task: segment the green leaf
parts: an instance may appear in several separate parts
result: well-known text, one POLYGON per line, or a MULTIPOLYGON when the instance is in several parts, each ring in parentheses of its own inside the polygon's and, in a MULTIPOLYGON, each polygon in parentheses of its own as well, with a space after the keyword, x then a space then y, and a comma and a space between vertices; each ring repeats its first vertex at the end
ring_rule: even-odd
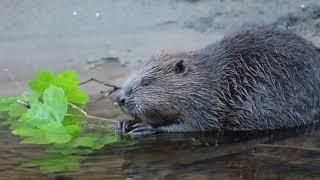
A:
POLYGON ((78 90, 79 83, 76 72, 74 71, 68 71, 60 73, 56 78, 53 73, 49 71, 41 71, 36 74, 36 79, 28 82, 29 87, 36 92, 40 94, 42 94, 50 85, 54 85, 63 89, 67 98, 69 102, 77 104, 85 104, 87 103, 89 98, 87 94, 83 91, 79 89, 78 90))
POLYGON ((54 82, 54 84, 58 86, 58 87, 62 87, 65 91, 67 98, 68 96, 68 101, 78 104, 83 104, 87 103, 88 99, 89 99, 87 93, 86 93, 83 91, 78 89, 79 83, 76 72, 74 71, 65 71, 67 72, 63 72, 58 75, 54 82))
POLYGON ((62 144, 71 141, 72 137, 65 128, 62 123, 66 114, 68 106, 66 97, 65 97, 63 89, 53 86, 51 86, 44 91, 42 99, 43 99, 43 103, 37 99, 31 96, 27 96, 31 99, 31 108, 27 110, 27 112, 21 116, 18 123, 13 126, 13 134, 21 136, 28 138, 22 141, 24 143, 45 144, 52 143, 62 144))
POLYGON ((74 71, 66 71, 61 73, 60 73, 55 80, 57 85, 66 86, 66 85, 70 87, 78 87, 79 83, 76 72, 74 71))
POLYGON ((67 132, 73 136, 74 137, 78 135, 79 135, 80 131, 81 131, 81 127, 78 125, 66 125, 68 126, 64 126, 67 132))
POLYGON ((41 94, 47 89, 55 78, 53 73, 50 71, 40 71, 36 73, 36 78, 35 80, 31 80, 28 82, 28 86, 33 90, 38 93, 41 94))
POLYGON ((78 89, 72 88, 74 89, 66 89, 66 94, 68 98, 68 99, 71 103, 80 104, 86 104, 88 102, 89 98, 89 96, 83 91, 78 89))
POLYGON ((52 173, 65 171, 76 170, 80 168, 80 163, 84 158, 85 157, 69 155, 68 156, 60 155, 48 155, 34 160, 32 160, 23 164, 24 167, 39 167, 42 172, 48 173, 52 173))
POLYGON ((103 136, 104 137, 100 139, 103 141, 99 144, 104 144, 104 145, 108 144, 112 144, 118 142, 120 140, 118 136, 111 134, 106 134, 103 136))
POLYGON ((48 148, 47 152, 54 153, 70 154, 77 153, 81 152, 82 154, 86 154, 102 148, 107 145, 109 145, 119 141, 119 139, 117 136, 110 134, 104 135, 100 133, 82 133, 81 135, 74 137, 71 141, 66 144, 57 144, 48 148))
POLYGON ((14 117, 19 117, 21 116, 28 110, 24 105, 16 103, 14 103, 10 105, 9 110, 9 116, 14 117))
POLYGON ((102 135, 98 133, 89 133, 91 134, 87 134, 84 136, 79 137, 73 140, 75 141, 72 142, 72 146, 75 147, 95 147, 95 143, 100 139, 102 135))
POLYGON ((43 101, 50 109, 50 111, 54 117, 54 119, 60 122, 62 122, 64 118, 65 114, 66 116, 68 106, 66 97, 65 96, 63 89, 55 87, 56 86, 49 86, 51 87, 46 90, 45 91, 43 95, 43 101))
POLYGON ((0 98, 0 112, 3 111, 9 111, 10 109, 10 107, 11 105, 16 103, 18 99, 22 99, 21 98, 20 96, 16 96, 14 97, 10 97, 0 98))
POLYGON ((14 131, 14 134, 19 135, 25 137, 21 142, 23 144, 47 144, 51 143, 45 138, 45 132, 41 131, 42 130, 31 128, 22 128, 14 131))
POLYGON ((44 131, 45 131, 45 137, 49 143, 63 144, 69 142, 72 138, 72 137, 62 125, 62 124, 56 122, 52 122, 46 125, 39 126, 39 130, 40 129, 44 131))
POLYGON ((87 134, 83 134, 82 136, 75 139, 71 142, 72 146, 75 147, 86 147, 92 149, 100 149, 106 145, 108 145, 116 142, 119 141, 118 137, 114 135, 110 134, 104 135, 100 133, 85 133, 87 134))
MULTIPOLYGON (((62 123, 64 126, 73 125, 75 125, 80 126, 81 118, 79 117, 65 116, 65 117, 62 123)), ((81 113, 80 115, 82 115, 81 113)))
POLYGON ((80 161, 84 158, 77 156, 71 156, 71 154, 86 154, 91 153, 108 145, 119 141, 118 137, 112 134, 93 133, 83 132, 81 127, 84 114, 82 110, 88 100, 88 94, 78 88, 79 82, 75 71, 68 71, 60 73, 56 77, 51 71, 39 71, 36 75, 35 79, 28 82, 29 87, 36 93, 30 94, 23 97, 19 96, 15 97, 0 98, 0 118, 4 119, 0 125, 9 125, 12 133, 21 137, 22 139, 21 143, 28 144, 49 144, 47 151, 48 155, 38 159, 30 161, 24 164, 27 167, 40 167, 40 171, 51 173, 78 169, 80 166, 80 161), (24 105, 17 103, 17 100, 25 101, 31 106, 27 109, 24 105), (77 108, 72 108, 68 109, 68 105, 74 107, 71 103, 76 105, 77 108))

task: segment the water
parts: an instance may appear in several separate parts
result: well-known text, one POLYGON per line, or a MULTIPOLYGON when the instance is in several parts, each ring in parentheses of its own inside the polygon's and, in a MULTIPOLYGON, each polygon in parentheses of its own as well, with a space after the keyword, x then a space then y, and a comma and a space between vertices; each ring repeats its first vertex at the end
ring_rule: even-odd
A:
MULTIPOLYGON (((158 134, 142 138, 130 139, 123 138, 119 143, 104 148, 92 154, 84 156, 79 168, 71 171, 55 173, 44 173, 38 168, 30 168, 22 167, 23 162, 43 156, 45 147, 32 145, 22 145, 18 143, 18 138, 11 135, 6 128, 2 128, 0 132, 0 179, 34 179, 38 178, 63 179, 124 179, 128 178, 137 179, 316 179, 320 178, 320 131, 317 125, 313 126, 288 130, 259 132, 223 132, 216 134, 201 134, 197 133, 175 134, 158 134)), ((69 157, 61 157, 66 159, 69 157)))

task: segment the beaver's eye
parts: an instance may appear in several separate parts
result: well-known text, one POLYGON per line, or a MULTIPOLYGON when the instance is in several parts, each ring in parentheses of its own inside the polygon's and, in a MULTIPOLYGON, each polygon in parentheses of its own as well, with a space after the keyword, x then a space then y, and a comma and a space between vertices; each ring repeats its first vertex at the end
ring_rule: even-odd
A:
POLYGON ((144 81, 143 79, 141 83, 142 85, 143 86, 145 87, 150 85, 151 84, 151 80, 149 79, 144 79, 144 81))

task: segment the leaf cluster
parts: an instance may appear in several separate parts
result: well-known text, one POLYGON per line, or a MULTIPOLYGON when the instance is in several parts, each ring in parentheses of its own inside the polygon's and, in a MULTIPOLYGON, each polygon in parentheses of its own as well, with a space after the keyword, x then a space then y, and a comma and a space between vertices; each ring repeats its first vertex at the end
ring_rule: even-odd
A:
POLYGON ((80 152, 86 154, 91 153, 106 146, 119 140, 114 134, 88 133, 81 127, 81 120, 85 118, 83 114, 84 110, 79 107, 84 106, 88 101, 89 97, 87 93, 79 89, 79 82, 75 71, 68 71, 60 73, 56 76, 50 71, 42 71, 37 73, 35 79, 28 82, 28 86, 34 92, 21 96, 0 98, 0 120, 1 124, 9 125, 12 133, 22 138, 21 143, 30 144, 48 144, 47 155, 40 159, 27 162, 25 166, 30 167, 39 166, 41 170, 48 172, 57 172, 63 170, 68 170, 80 167, 80 161, 83 159, 73 155, 80 152))

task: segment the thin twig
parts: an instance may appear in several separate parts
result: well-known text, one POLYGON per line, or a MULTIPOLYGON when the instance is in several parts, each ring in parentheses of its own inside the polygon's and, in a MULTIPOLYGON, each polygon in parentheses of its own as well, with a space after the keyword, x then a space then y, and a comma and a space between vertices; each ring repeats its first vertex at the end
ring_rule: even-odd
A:
POLYGON ((77 106, 69 102, 68 103, 71 107, 72 108, 76 109, 86 116, 88 116, 88 115, 84 110, 77 106))
POLYGON ((97 119, 111 122, 118 122, 113 120, 100 117, 92 116, 87 114, 87 112, 86 112, 82 109, 74 104, 73 104, 69 102, 68 103, 72 108, 76 109, 81 112, 84 116, 75 115, 69 114, 66 115, 70 116, 74 116, 85 117, 93 119, 97 119))
POLYGON ((17 102, 18 103, 24 105, 26 108, 30 109, 31 107, 30 103, 26 101, 23 101, 18 99, 17 102))
MULTIPOLYGON (((69 102, 68 103, 71 107, 76 109, 80 111, 83 115, 76 115, 70 114, 66 114, 66 116, 79 117, 84 117, 92 119, 96 119, 106 121, 115 123, 118 122, 118 121, 110 119, 89 115, 83 110, 79 107, 69 102)), ((17 100, 17 103, 21 104, 30 109, 31 108, 31 104, 30 106, 29 102, 21 101, 22 100, 17 100)))
POLYGON ((80 83, 79 85, 82 85, 92 81, 95 82, 96 82, 105 86, 111 87, 115 89, 116 90, 120 89, 121 87, 108 83, 98 80, 94 78, 91 78, 85 81, 80 83))
POLYGON ((110 119, 99 117, 88 115, 86 116, 80 115, 66 114, 66 116, 75 117, 84 117, 92 119, 96 119, 106 121, 115 123, 118 122, 118 121, 110 119))
POLYGON ((103 85, 109 87, 110 87, 114 88, 105 95, 108 96, 116 91, 121 88, 121 87, 108 83, 98 80, 94 78, 91 78, 85 81, 80 83, 79 85, 82 85, 92 81, 95 82, 96 82, 103 85))

